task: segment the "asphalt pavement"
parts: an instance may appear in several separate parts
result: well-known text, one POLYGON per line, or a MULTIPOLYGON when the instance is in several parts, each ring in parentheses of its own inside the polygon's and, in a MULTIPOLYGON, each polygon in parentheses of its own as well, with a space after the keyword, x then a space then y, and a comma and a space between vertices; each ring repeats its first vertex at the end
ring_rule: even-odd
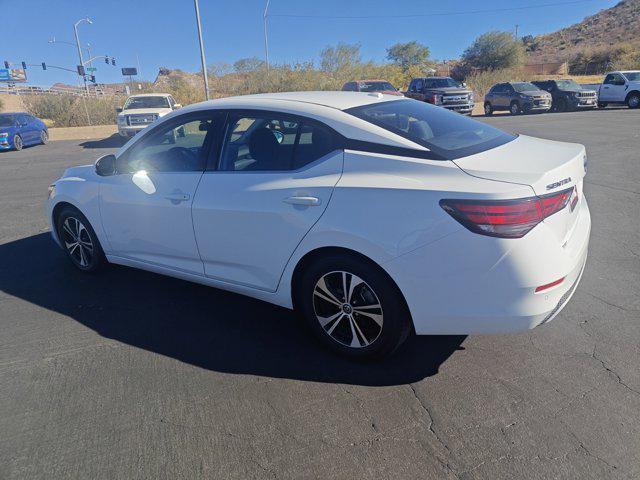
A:
POLYGON ((117 150, 114 139, 81 142, 63 141, 0 155, 0 479, 134 479, 261 478, 634 479, 640 478, 640 111, 609 109, 601 111, 479 119, 513 132, 586 144, 589 158, 585 189, 593 219, 590 253, 583 279, 569 305, 553 322, 526 333, 510 335, 413 338, 397 356, 379 363, 356 363, 337 357, 319 346, 290 311, 230 293, 123 267, 112 267, 92 276, 75 271, 50 239, 42 208, 49 184, 69 166, 93 162, 98 156, 117 150))

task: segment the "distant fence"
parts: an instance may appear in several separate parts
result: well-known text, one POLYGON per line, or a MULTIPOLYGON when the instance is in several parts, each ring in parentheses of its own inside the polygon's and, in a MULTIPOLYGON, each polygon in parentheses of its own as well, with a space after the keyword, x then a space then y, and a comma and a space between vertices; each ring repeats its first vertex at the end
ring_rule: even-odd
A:
POLYGON ((532 75, 568 75, 568 66, 567 62, 548 62, 546 63, 526 64, 523 68, 524 73, 532 75))
POLYGON ((89 87, 89 93, 82 87, 45 87, 30 85, 4 85, 0 84, 0 94, 19 95, 63 95, 86 96, 94 97, 113 93, 107 92, 98 87, 89 87))

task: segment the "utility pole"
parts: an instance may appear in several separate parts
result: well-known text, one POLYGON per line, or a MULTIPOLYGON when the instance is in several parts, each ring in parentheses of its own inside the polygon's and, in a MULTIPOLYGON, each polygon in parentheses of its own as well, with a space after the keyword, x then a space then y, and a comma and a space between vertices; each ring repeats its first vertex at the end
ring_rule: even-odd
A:
POLYGON ((202 69, 202 73, 204 82, 205 94, 205 99, 209 101, 209 87, 206 66, 205 54, 204 50, 201 26, 199 9, 198 0, 194 0, 194 4, 196 17, 197 26, 199 42, 201 57, 202 69))
POLYGON ((265 9, 263 15, 264 42, 265 48, 265 58, 267 71, 269 71, 270 65, 269 59, 268 40, 267 27, 268 11, 270 0, 266 1, 265 9))
MULTIPOLYGON (((82 19, 81 19, 74 23, 73 27, 76 44, 80 62, 79 65, 84 65, 83 61, 82 50, 80 44, 77 27, 81 22, 85 21, 90 24, 93 22, 87 17, 82 19)), ((88 96, 89 92, 88 86, 86 80, 86 75, 83 75, 83 78, 85 90, 88 96)))
POLYGON ((518 38, 518 34, 519 24, 516 24, 515 27, 515 36, 516 40, 518 38))

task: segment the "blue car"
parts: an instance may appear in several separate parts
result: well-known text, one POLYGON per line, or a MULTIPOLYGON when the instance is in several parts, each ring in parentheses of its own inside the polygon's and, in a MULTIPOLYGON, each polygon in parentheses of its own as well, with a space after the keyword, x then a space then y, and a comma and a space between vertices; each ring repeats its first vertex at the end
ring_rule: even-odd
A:
POLYGON ((46 144, 48 141, 48 130, 45 124, 39 119, 28 113, 16 112, 18 113, 0 113, 0 151, 15 149, 17 152, 25 146, 40 144, 46 144))

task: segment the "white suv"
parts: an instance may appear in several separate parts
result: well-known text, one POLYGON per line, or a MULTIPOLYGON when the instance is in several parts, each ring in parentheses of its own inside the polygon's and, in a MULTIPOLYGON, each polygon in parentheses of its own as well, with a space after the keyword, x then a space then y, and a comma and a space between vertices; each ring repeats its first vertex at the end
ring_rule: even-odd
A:
POLYGON ((123 107, 117 109, 118 115, 117 121, 119 134, 123 137, 127 138, 131 137, 152 123, 157 119, 167 114, 176 109, 182 107, 173 98, 170 94, 143 94, 130 96, 126 101, 123 107))

